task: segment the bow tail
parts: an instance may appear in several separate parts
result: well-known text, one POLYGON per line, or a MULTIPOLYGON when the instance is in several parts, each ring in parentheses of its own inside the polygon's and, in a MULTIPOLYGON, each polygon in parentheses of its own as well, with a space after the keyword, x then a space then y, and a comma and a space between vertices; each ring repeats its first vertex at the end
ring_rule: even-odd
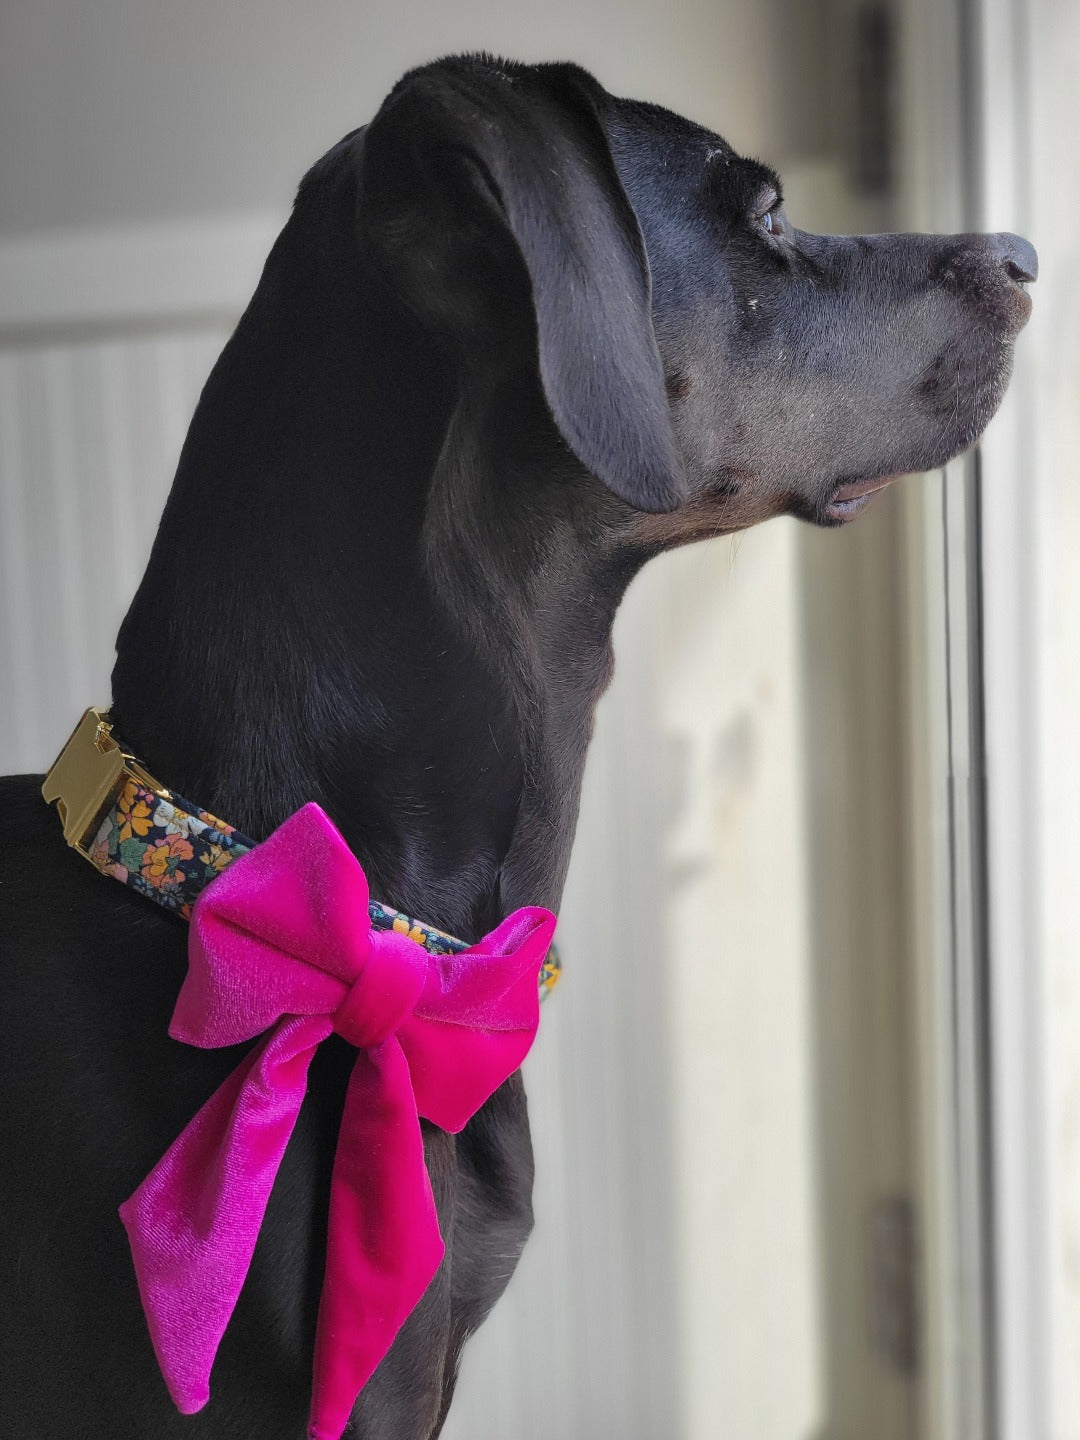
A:
POLYGON ((359 1054, 349 1083, 332 1177, 326 1267, 316 1339, 309 1440, 338 1440, 347 1424, 355 1400, 437 1272, 444 1250, 428 1174, 408 1064, 398 1039, 393 1037, 359 1054))
POLYGON ((128 1234, 142 1301, 157 1358, 171 1396, 182 1413, 195 1413, 208 1401, 210 1372, 219 1344, 246 1277, 269 1195, 306 1090, 307 1072, 315 1047, 331 1030, 327 1019, 291 1018, 279 1025, 264 1045, 255 1049, 215 1092, 119 1211, 128 1234))

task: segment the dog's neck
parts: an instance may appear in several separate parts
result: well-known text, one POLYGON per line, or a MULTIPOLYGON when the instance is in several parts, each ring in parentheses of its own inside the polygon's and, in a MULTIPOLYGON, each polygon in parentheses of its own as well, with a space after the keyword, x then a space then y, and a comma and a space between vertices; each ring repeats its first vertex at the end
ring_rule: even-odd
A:
POLYGON ((259 838, 309 799, 323 805, 367 868, 374 895, 469 939, 521 903, 557 907, 567 867, 593 710, 610 674, 610 628, 620 595, 643 556, 618 543, 619 505, 574 466, 548 417, 538 390, 486 375, 468 377, 348 272, 345 251, 296 233, 295 218, 276 245, 257 293, 204 388, 146 571, 118 637, 112 701, 117 733, 165 784, 259 838))

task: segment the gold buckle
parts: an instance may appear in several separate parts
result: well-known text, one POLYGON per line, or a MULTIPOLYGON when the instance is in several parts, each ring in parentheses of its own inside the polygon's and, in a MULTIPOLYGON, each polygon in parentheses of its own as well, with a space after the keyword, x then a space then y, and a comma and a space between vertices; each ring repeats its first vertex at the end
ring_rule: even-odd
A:
POLYGON ((133 756, 124 751, 111 734, 112 727, 108 711, 91 707, 86 710, 46 776, 41 793, 46 802, 56 802, 66 841, 87 859, 91 859, 88 847, 96 834, 96 828, 106 807, 116 801, 126 780, 133 779, 147 786, 164 799, 171 799, 171 792, 151 776, 133 756))

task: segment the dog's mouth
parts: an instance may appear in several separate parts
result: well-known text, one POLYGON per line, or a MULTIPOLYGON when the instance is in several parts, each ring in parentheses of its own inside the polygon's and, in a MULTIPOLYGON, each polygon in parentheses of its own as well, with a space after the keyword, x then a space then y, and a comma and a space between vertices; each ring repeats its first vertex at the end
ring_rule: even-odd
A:
POLYGON ((825 519, 834 524, 844 523, 854 518, 867 508, 875 496, 887 487, 899 475, 890 474, 842 483, 835 488, 825 508, 825 519))

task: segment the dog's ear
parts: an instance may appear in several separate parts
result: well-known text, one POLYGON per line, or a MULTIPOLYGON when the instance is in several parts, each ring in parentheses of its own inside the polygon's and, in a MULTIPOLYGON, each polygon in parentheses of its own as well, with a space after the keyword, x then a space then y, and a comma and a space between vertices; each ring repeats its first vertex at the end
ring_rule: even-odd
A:
POLYGON ((453 292, 465 283, 481 291, 494 272, 491 222, 510 235, 527 272, 535 321, 540 377, 550 411, 564 439, 585 466, 634 508, 668 512, 686 498, 686 482, 675 441, 651 312, 651 278, 641 230, 616 170, 600 117, 607 95, 587 73, 572 65, 514 66, 478 56, 443 61, 408 74, 391 94, 365 135, 361 207, 367 236, 395 252, 431 306, 439 303, 432 290, 446 289, 446 314, 454 313, 453 292), (467 276, 452 273, 455 258, 468 253, 467 276), (464 239, 456 253, 446 240, 448 229, 464 239))

